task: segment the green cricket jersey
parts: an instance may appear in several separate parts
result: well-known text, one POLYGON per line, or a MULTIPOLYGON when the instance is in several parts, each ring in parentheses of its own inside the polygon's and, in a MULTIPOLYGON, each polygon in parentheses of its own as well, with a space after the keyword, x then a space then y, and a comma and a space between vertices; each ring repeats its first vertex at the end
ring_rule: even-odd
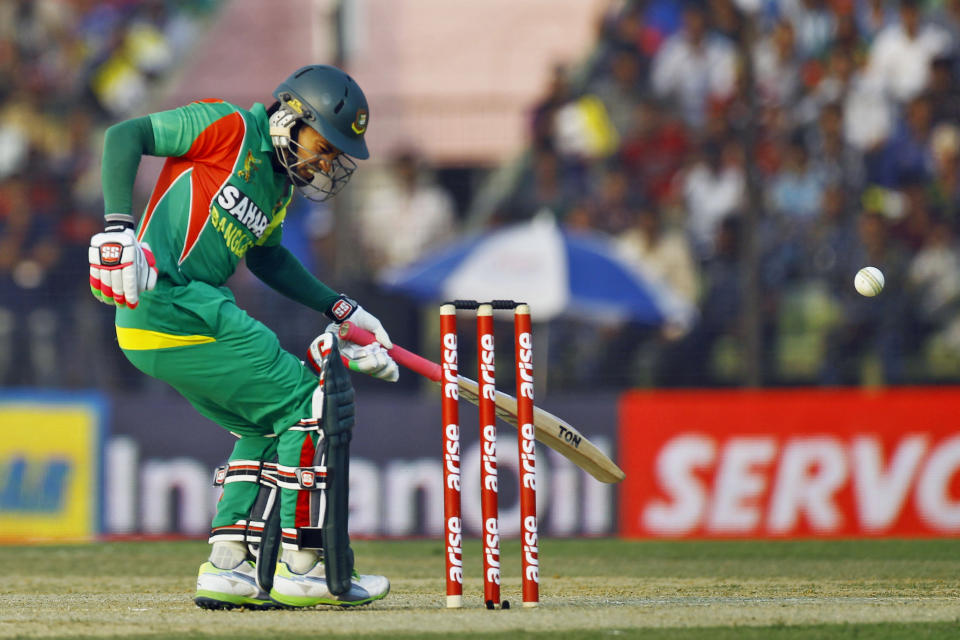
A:
POLYGON ((273 171, 271 161, 274 152, 269 136, 267 115, 262 104, 256 103, 248 112, 224 101, 204 101, 149 116, 154 134, 155 155, 168 157, 138 228, 138 238, 149 243, 156 257, 159 273, 178 284, 199 280, 215 286, 223 285, 252 245, 279 245, 282 222, 294 190, 286 176, 273 171))

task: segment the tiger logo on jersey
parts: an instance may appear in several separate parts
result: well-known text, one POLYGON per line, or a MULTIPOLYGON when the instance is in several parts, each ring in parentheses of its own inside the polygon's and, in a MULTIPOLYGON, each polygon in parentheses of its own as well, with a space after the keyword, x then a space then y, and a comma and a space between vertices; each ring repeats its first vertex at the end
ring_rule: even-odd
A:
POLYGON ((262 161, 253 155, 252 151, 248 150, 243 164, 243 168, 237 172, 237 175, 246 182, 249 183, 254 173, 258 168, 262 161))

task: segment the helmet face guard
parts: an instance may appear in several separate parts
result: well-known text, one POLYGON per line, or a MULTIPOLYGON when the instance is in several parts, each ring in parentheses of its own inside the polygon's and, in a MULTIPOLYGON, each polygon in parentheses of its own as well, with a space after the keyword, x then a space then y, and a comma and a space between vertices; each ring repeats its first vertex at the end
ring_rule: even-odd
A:
POLYGON ((331 168, 325 172, 319 165, 320 155, 316 154, 305 159, 298 154, 298 150, 308 151, 291 137, 286 148, 276 147, 277 156, 280 163, 286 170, 291 181, 300 193, 308 199, 317 202, 325 201, 339 192, 349 180, 358 166, 351 157, 341 153, 329 163, 331 168), (305 169, 313 176, 309 179, 303 176, 301 171, 305 169))

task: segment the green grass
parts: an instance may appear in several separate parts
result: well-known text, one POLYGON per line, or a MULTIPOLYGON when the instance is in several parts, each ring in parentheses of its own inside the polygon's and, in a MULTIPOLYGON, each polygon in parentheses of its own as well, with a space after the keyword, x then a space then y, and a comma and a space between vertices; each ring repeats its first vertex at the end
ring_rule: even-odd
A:
POLYGON ((659 639, 960 638, 960 540, 924 540, 656 542, 586 539, 541 541, 541 606, 533 611, 519 607, 519 545, 512 539, 503 544, 503 596, 514 604, 510 611, 486 611, 481 607, 480 541, 468 541, 465 550, 465 608, 456 612, 443 609, 443 553, 438 541, 359 541, 354 544, 359 571, 386 574, 394 585, 387 599, 358 610, 325 609, 265 612, 210 612, 197 609, 192 602, 196 571, 209 550, 205 542, 120 542, 78 545, 0 547, 0 637, 303 638, 340 634, 364 638, 591 638, 636 637, 659 639))

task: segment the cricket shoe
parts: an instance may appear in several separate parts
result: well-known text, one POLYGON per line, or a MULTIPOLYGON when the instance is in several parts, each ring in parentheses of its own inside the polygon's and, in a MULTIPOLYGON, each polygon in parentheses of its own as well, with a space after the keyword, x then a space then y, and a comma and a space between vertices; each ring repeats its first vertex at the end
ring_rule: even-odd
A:
POLYGON ((354 571, 351 587, 346 593, 335 595, 328 590, 323 562, 318 562, 305 574, 293 573, 285 562, 278 561, 270 596, 277 602, 288 607, 311 607, 317 605, 329 605, 346 607, 364 605, 383 598, 388 594, 390 586, 389 581, 386 577, 377 575, 360 575, 354 571))
POLYGON ((232 569, 220 569, 208 561, 201 565, 197 581, 197 589, 194 600, 198 607, 208 609, 224 609, 245 608, 262 610, 279 608, 277 604, 257 584, 255 563, 246 559, 232 569))

